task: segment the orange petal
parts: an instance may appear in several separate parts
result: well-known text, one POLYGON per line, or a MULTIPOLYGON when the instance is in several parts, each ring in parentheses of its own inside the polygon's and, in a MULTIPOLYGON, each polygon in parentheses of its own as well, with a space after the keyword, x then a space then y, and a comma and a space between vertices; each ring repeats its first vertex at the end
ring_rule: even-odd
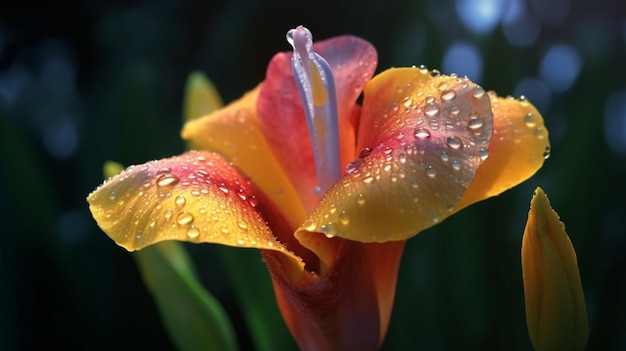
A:
POLYGON ((302 269, 303 264, 299 258, 287 251, 283 245, 275 239, 274 235, 256 208, 261 199, 252 184, 225 160, 216 153, 191 151, 179 156, 130 167, 121 173, 111 178, 88 196, 91 211, 99 226, 119 245, 130 251, 138 250, 151 244, 166 240, 176 240, 197 243, 214 243, 232 246, 274 250, 286 255, 302 269))
POLYGON ((489 94, 494 117, 493 122, 493 133, 491 143, 489 147, 489 157, 479 169, 471 185, 457 205, 455 211, 481 200, 497 195, 531 177, 543 164, 550 152, 550 144, 548 138, 548 132, 544 125, 542 116, 532 104, 526 100, 518 100, 510 97, 506 98, 501 98, 491 91, 489 94))
POLYGON ((309 232, 318 232, 364 242, 380 242, 406 239, 449 216, 466 189, 471 183, 487 152, 492 128, 492 116, 488 97, 484 90, 465 78, 432 75, 426 70, 415 68, 390 69, 377 76, 366 85, 358 138, 358 149, 363 150, 361 157, 348 166, 347 173, 322 199, 295 235, 301 240, 309 232))
POLYGON ((187 122, 181 133, 183 139, 190 140, 199 148, 219 152, 252 179, 254 179, 255 183, 282 211, 293 228, 297 227, 302 221, 306 214, 303 206, 294 188, 271 151, 259 127, 256 112, 256 103, 259 91, 259 86, 238 100, 223 108, 209 115, 187 122))

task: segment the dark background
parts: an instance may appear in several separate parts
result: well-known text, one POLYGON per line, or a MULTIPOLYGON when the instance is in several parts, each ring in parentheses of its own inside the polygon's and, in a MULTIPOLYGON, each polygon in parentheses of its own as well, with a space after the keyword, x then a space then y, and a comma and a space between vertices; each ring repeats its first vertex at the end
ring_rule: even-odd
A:
MULTIPOLYGON (((530 199, 535 186, 542 186, 564 223, 577 251, 591 327, 589 350, 626 350, 626 11, 621 0, 398 1, 293 2, 263 1, 75 1, 25 1, 0 4, 0 250, 0 349, 173 349, 148 292, 144 287, 132 257, 100 232, 88 211, 85 196, 102 182, 102 162, 112 159, 127 165, 178 154, 185 149, 179 137, 184 82, 190 70, 201 69, 216 84, 226 103, 240 96, 263 79, 267 62, 275 52, 290 49, 284 38, 287 30, 304 23, 318 39, 346 33, 358 35, 372 42, 379 52, 379 71, 390 66, 421 65, 467 76, 502 95, 527 95, 544 115, 552 144, 552 155, 538 174, 516 189, 467 209, 409 241, 402 263, 395 307, 384 349, 502 349, 531 350, 526 330, 519 250, 530 199)), ((216 251, 221 249, 206 245, 190 246, 205 286, 221 300, 236 325, 242 350, 252 346, 216 251)))

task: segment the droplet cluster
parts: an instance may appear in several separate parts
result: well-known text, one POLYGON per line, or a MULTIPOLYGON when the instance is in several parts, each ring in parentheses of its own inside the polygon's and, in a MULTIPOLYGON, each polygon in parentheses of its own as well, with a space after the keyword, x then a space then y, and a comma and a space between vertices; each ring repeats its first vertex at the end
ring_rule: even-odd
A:
POLYGON ((131 167, 106 182, 88 197, 92 211, 102 228, 119 244, 131 250, 138 249, 155 242, 166 240, 183 240, 269 248, 277 250, 286 250, 281 243, 277 242, 265 222, 257 212, 258 200, 250 182, 233 168, 228 162, 216 154, 191 151, 176 157, 131 167))

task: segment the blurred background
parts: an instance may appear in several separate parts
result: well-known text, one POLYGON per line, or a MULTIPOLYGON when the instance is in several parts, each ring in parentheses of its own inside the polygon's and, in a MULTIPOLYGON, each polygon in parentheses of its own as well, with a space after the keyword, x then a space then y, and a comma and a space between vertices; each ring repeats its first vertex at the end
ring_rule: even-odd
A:
MULTIPOLYGON (((215 83, 226 102, 236 99, 263 79, 267 62, 275 52, 290 49, 284 38, 287 30, 304 23, 318 40, 347 32, 367 39, 379 50, 379 71, 391 66, 422 65, 465 76, 502 95, 527 96, 543 114, 552 142, 552 154, 538 174, 514 190, 475 205, 409 241, 402 262, 394 311, 383 350, 532 349, 526 330, 520 260, 521 239, 534 187, 541 185, 564 222, 577 253, 590 319, 589 350, 626 350, 626 4, 620 0, 572 0, 344 1, 288 2, 251 0, 229 1, 12 1, 0 7, 0 168, 0 215, 0 349, 173 349, 131 255, 103 235, 89 214, 85 198, 102 180, 102 163, 110 159, 129 165, 182 153, 185 147, 179 136, 184 83, 191 70, 201 70, 215 83)), ((224 255, 235 255, 235 250, 204 245, 187 245, 204 285, 221 301, 235 325, 241 349, 254 349, 228 275, 222 268, 224 255)), ((278 322, 275 328, 288 346, 294 348, 284 326, 278 322)))

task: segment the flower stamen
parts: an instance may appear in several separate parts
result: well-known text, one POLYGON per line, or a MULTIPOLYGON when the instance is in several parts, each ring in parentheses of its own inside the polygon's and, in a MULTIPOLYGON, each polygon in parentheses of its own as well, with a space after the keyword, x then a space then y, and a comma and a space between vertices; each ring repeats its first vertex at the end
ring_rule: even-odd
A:
POLYGON ((311 139, 318 185, 313 191, 318 195, 325 193, 341 176, 339 144, 338 115, 335 86, 332 70, 330 66, 323 57, 312 50, 313 45, 311 32, 303 26, 298 26, 297 28, 289 30, 287 34, 287 41, 293 46, 292 68, 303 104, 311 139))

